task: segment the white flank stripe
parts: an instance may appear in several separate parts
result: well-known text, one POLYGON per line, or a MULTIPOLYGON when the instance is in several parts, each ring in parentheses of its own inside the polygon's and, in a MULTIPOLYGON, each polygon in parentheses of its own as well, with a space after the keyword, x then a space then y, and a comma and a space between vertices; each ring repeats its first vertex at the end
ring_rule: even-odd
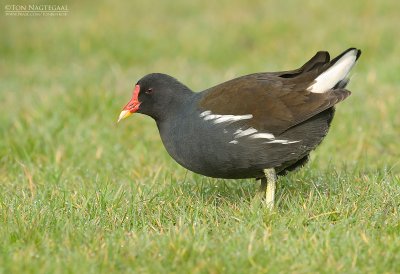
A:
POLYGON ((223 115, 216 115, 210 114, 206 116, 202 119, 207 120, 211 120, 216 119, 221 117, 223 115))
POLYGON ((260 138, 273 139, 276 137, 272 134, 268 133, 256 133, 258 134, 254 134, 249 137, 252 138, 260 138))
POLYGON ((334 87, 337 83, 346 78, 350 71, 354 65, 357 57, 357 50, 351 50, 342 57, 331 67, 315 79, 313 84, 307 88, 307 90, 316 93, 323 93, 329 90, 334 87))
POLYGON ((237 138, 238 138, 252 134, 257 132, 257 130, 253 128, 249 128, 243 131, 241 129, 240 133, 239 133, 234 137, 237 138))
POLYGON ((208 110, 201 113, 199 116, 205 120, 214 120, 213 122, 214 124, 228 122, 234 122, 242 120, 250 119, 254 116, 252 114, 240 115, 226 115, 212 114, 212 112, 208 110))
POLYGON ((240 128, 241 129, 236 130, 234 134, 235 134, 235 135, 240 133, 244 131, 240 128))
POLYGON ((205 111, 203 112, 198 116, 202 117, 206 116, 212 113, 210 112, 212 111, 205 111))
MULTIPOLYGON (((246 136, 253 139, 268 139, 272 140, 264 143, 271 143, 290 144, 299 142, 301 141, 292 141, 280 139, 275 140, 275 136, 270 133, 257 133, 258 131, 254 128, 251 127, 244 130, 241 128, 237 129, 233 134, 235 135, 234 138, 237 139, 246 136)), ((210 120, 215 124, 229 122, 233 122, 243 120, 250 119, 254 116, 252 114, 240 115, 226 115, 212 114, 210 110, 202 112, 199 116, 205 121, 210 120)), ((240 143, 236 140, 233 140, 228 143, 233 144, 237 144, 240 143)), ((223 133, 229 133, 225 128, 223 133)))
POLYGON ((267 143, 273 143, 288 144, 297 143, 301 141, 297 141, 281 140, 272 140, 274 141, 264 142, 267 143))
POLYGON ((251 119, 253 117, 250 113, 249 115, 243 115, 239 116, 231 115, 223 115, 219 118, 214 121, 215 124, 219 123, 228 122, 232 122, 247 119, 251 119))

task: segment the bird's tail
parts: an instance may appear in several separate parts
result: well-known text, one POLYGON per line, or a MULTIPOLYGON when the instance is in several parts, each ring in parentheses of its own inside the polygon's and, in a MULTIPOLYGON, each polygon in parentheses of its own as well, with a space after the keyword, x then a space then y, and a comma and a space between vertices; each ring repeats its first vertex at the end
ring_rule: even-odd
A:
POLYGON ((355 64, 361 54, 361 50, 354 48, 350 48, 332 60, 327 64, 327 68, 323 70, 323 72, 317 76, 313 82, 308 88, 308 90, 314 93, 323 93, 329 90, 339 88, 344 88, 347 84, 349 80, 348 75, 352 68, 355 64))

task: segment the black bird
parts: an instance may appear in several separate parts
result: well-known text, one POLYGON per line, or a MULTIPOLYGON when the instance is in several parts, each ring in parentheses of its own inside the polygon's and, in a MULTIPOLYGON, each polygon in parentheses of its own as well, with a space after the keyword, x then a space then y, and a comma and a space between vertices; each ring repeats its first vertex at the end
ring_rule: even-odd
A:
POLYGON ((133 97, 120 114, 118 121, 136 112, 150 116, 155 120, 163 143, 170 156, 184 167, 194 172, 210 177, 232 179, 252 178, 261 179, 261 192, 265 193, 267 205, 273 208, 276 179, 276 175, 283 175, 305 164, 309 157, 309 153, 319 145, 327 133, 334 115, 334 106, 351 94, 345 88, 349 80, 348 75, 361 53, 359 49, 351 48, 331 60, 328 52, 320 51, 300 68, 291 71, 256 73, 240 77, 196 93, 174 78, 165 74, 153 73, 145 76, 138 81, 133 92, 133 97))

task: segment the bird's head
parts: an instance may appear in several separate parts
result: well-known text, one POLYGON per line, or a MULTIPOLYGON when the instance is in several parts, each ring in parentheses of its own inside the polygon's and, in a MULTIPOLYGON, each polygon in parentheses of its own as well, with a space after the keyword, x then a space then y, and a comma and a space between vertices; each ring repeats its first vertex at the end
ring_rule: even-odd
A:
POLYGON ((148 115, 157 120, 167 113, 179 103, 181 98, 184 97, 182 93, 192 93, 189 89, 174 78, 168 75, 159 73, 153 73, 145 76, 138 81, 134 89, 132 98, 123 109, 118 119, 118 122, 136 112, 148 115))

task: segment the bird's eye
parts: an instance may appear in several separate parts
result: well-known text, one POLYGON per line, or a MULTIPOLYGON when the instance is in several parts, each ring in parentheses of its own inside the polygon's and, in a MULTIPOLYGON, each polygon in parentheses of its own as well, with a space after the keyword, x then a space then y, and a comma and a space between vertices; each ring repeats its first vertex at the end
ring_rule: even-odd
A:
POLYGON ((147 94, 151 94, 153 91, 153 89, 152 88, 148 88, 146 91, 147 94))

